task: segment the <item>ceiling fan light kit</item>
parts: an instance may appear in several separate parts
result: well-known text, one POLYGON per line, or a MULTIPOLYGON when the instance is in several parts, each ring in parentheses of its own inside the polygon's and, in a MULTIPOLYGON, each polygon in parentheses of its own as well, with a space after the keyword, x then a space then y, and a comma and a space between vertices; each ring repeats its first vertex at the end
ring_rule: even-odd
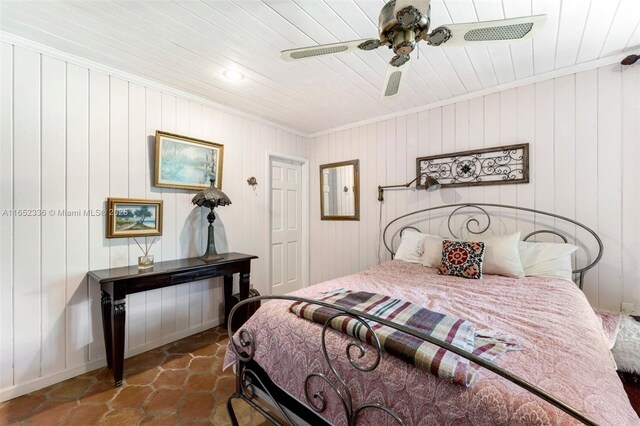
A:
POLYGON ((399 10, 395 15, 397 22, 404 28, 411 28, 419 22, 423 16, 421 12, 413 5, 409 5, 399 10))
POLYGON ((284 50, 280 53, 282 59, 292 61, 336 54, 353 52, 357 50, 370 51, 384 45, 396 54, 390 59, 381 93, 381 100, 397 95, 404 80, 411 53, 420 41, 426 41, 429 46, 468 46, 476 44, 500 43, 531 38, 539 28, 543 26, 546 16, 540 15, 481 22, 443 25, 429 32, 431 22, 430 13, 430 0, 390 0, 380 11, 378 24, 379 38, 359 40, 284 50))

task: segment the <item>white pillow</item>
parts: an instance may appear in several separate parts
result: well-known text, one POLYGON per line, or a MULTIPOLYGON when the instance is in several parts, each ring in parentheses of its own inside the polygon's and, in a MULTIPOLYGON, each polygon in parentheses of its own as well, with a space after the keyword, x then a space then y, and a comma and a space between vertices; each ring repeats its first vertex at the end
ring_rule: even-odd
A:
POLYGON ((422 262, 423 266, 432 267, 438 268, 441 264, 442 254, 443 248, 442 243, 444 239, 440 237, 426 234, 424 237, 423 242, 423 249, 424 253, 423 255, 422 262))
POLYGON ((560 243, 528 242, 520 241, 518 247, 523 268, 526 276, 537 276, 549 278, 555 278, 572 281, 572 263, 571 254, 577 250, 577 246, 565 243, 560 243))
POLYGON ((423 249, 422 240, 427 235, 411 229, 406 229, 402 234, 400 245, 395 254, 394 259, 401 260, 412 263, 421 263, 422 261, 423 249))
MULTIPOLYGON (((501 275, 520 278, 526 276, 520 261, 520 256, 518 250, 518 243, 520 236, 520 231, 511 235, 479 238, 472 238, 466 241, 480 241, 484 242, 486 247, 482 267, 484 273, 501 275)), ((424 249, 422 265, 432 267, 439 267, 441 262, 442 254, 442 243, 444 239, 440 237, 429 235, 424 235, 423 243, 424 249)))
POLYGON ((520 231, 513 234, 502 236, 484 237, 481 239, 473 239, 469 241, 482 241, 485 245, 485 252, 482 269, 483 273, 500 275, 517 278, 521 278, 525 276, 525 272, 520 258, 519 249, 520 231))

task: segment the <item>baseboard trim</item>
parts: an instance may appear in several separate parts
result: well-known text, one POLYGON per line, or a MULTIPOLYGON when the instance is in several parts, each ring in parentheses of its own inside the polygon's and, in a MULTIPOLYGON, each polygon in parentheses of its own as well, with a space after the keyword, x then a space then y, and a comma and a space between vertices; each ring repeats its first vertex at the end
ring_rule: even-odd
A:
MULTIPOLYGON (((58 372, 0 390, 0 403, 23 395, 77 376, 102 367, 106 366, 106 358, 103 357, 98 359, 89 361, 82 365, 58 372)), ((188 329, 173 333, 151 342, 131 348, 125 354, 125 359, 164 345, 198 333, 217 326, 223 324, 223 317, 218 318, 188 329)))

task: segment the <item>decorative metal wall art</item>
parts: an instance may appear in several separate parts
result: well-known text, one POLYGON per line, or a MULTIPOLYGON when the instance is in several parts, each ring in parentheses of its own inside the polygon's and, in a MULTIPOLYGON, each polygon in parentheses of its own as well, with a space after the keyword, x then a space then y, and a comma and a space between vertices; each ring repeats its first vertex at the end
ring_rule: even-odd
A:
MULTIPOLYGON (((515 183, 529 183, 529 143, 474 150, 416 158, 417 168, 416 172, 418 176, 425 173, 439 181, 443 187, 450 187, 515 183)), ((422 176, 418 182, 417 188, 424 188, 426 176, 422 176)))

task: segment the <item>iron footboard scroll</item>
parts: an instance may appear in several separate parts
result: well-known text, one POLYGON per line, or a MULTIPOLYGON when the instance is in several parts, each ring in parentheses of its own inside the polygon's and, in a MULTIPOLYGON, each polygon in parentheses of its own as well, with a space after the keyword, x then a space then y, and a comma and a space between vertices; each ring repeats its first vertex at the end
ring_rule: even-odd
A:
POLYGON ((310 372, 305 379, 304 387, 307 406, 317 413, 321 413, 327 408, 327 397, 322 390, 312 391, 311 386, 314 379, 326 384, 337 396, 345 413, 348 426, 356 425, 358 417, 364 410, 376 409, 383 412, 400 425, 405 424, 401 418, 388 407, 374 402, 366 402, 354 407, 350 390, 328 355, 326 347, 327 330, 332 320, 338 317, 345 316, 353 318, 363 324, 374 335, 372 345, 365 344, 355 337, 347 346, 346 352, 347 359, 354 368, 364 372, 374 371, 380 363, 382 349, 379 340, 366 320, 374 321, 450 351, 491 371, 524 389, 563 411, 572 417, 587 425, 598 425, 594 420, 529 382, 490 362, 446 342, 394 322, 343 306, 312 299, 285 295, 283 296, 260 296, 244 300, 235 305, 230 313, 227 325, 231 347, 235 355, 236 391, 228 398, 227 405, 228 412, 234 426, 239 425, 232 403, 233 399, 241 399, 258 411, 274 424, 279 425, 283 424, 296 425, 289 412, 270 392, 251 368, 249 364, 253 359, 256 349, 254 337, 250 330, 241 328, 235 337, 232 328, 232 316, 244 305, 258 301, 283 300, 314 304, 338 311, 326 321, 322 330, 322 352, 330 374, 310 372), (282 418, 278 419, 265 410, 256 403, 254 383, 258 383, 282 418), (368 346, 375 351, 375 360, 369 365, 360 364, 357 359, 364 358, 368 346))

